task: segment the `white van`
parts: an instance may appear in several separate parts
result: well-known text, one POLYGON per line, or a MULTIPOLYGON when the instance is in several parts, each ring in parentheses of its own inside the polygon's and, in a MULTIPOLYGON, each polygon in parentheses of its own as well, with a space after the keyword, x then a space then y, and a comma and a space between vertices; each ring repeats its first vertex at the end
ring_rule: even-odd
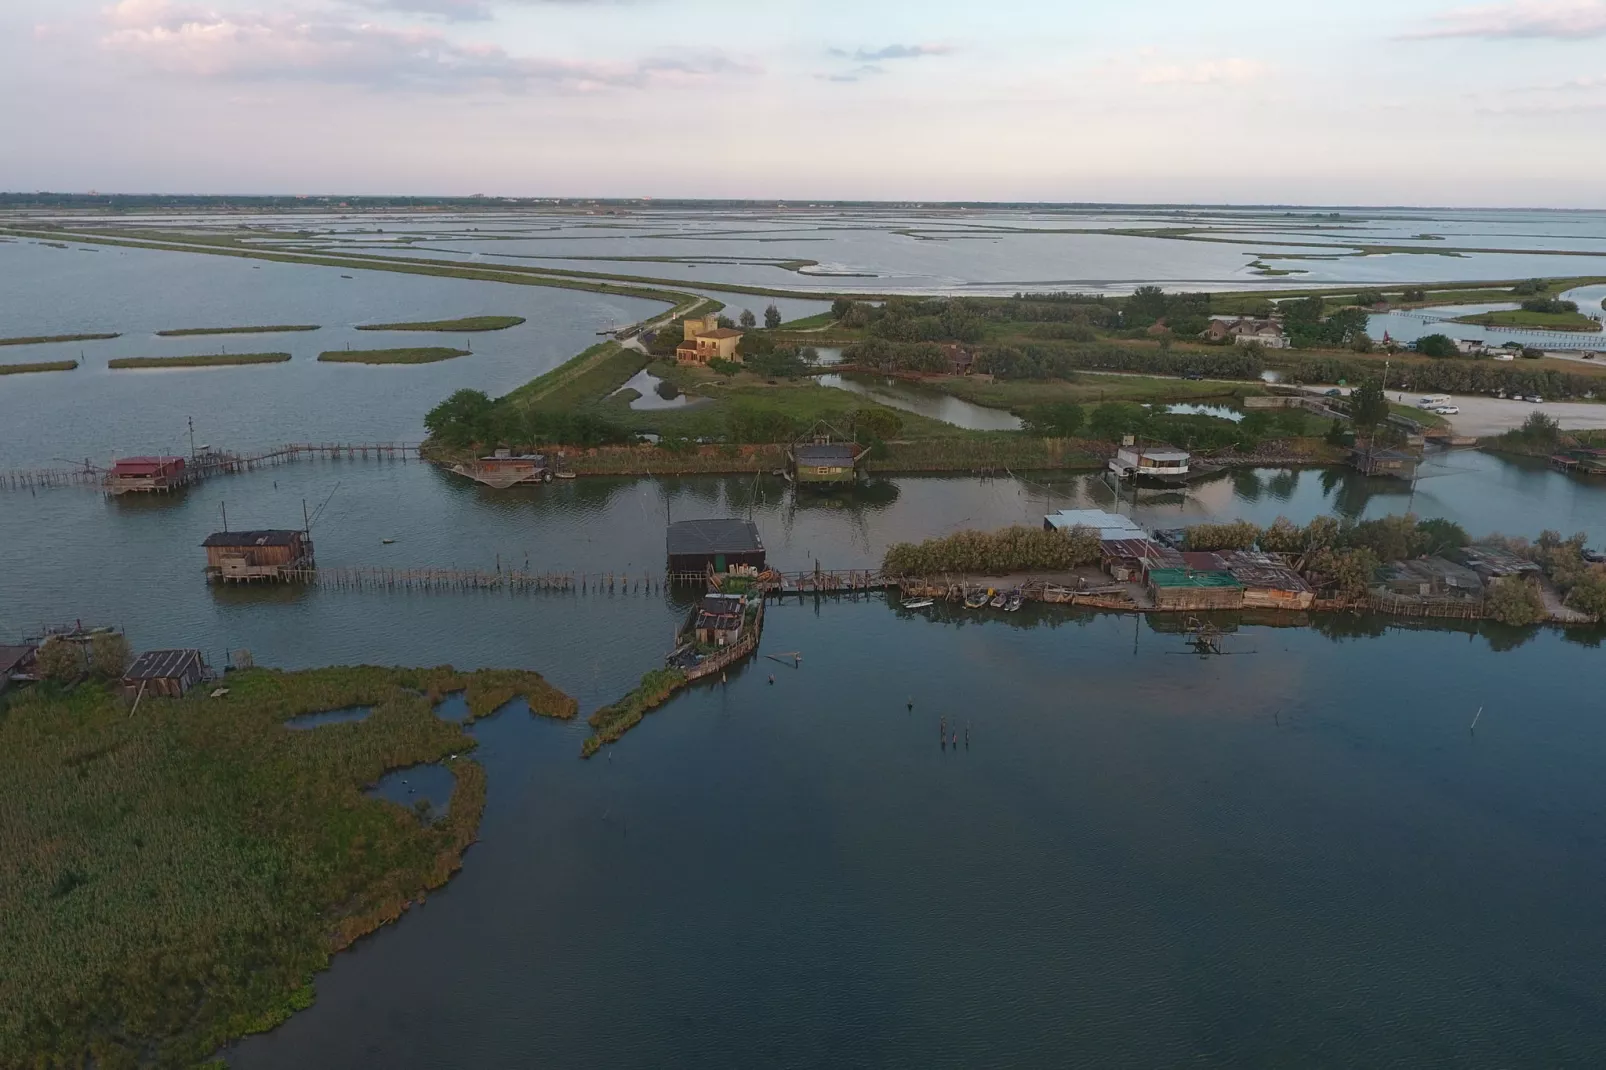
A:
POLYGON ((1425 395, 1416 403, 1418 408, 1428 409, 1448 403, 1452 400, 1449 395, 1441 394, 1425 395))

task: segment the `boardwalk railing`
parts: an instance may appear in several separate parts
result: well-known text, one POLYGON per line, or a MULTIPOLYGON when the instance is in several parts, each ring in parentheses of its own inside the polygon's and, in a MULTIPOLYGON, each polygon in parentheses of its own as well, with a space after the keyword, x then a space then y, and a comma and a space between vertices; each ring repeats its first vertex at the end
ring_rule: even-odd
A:
MULTIPOLYGON (((219 475, 251 471, 259 467, 293 462, 302 459, 353 460, 411 460, 419 458, 421 447, 417 444, 391 442, 387 443, 293 443, 242 453, 227 451, 209 451, 188 459, 186 483, 219 475)), ((28 490, 57 487, 103 485, 110 471, 86 461, 82 467, 0 471, 0 490, 28 490)))

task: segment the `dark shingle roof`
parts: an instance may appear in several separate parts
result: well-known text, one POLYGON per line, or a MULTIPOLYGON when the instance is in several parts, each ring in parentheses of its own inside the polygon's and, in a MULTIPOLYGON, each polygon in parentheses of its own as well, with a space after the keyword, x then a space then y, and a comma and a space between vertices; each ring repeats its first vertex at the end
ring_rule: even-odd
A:
POLYGON ((304 534, 298 530, 261 530, 257 531, 222 532, 212 534, 202 543, 203 547, 226 548, 261 546, 292 546, 304 534))
POLYGON ((751 521, 736 519, 710 519, 677 522, 670 525, 666 535, 667 553, 672 556, 716 554, 740 554, 761 552, 763 547, 755 524, 751 521))
POLYGON ((185 677, 192 669, 197 675, 201 667, 201 651, 193 649, 152 650, 142 654, 132 663, 123 678, 131 681, 185 677))
POLYGON ((857 453, 855 447, 849 444, 808 444, 795 446, 794 453, 797 463, 807 466, 850 466, 854 464, 857 453))

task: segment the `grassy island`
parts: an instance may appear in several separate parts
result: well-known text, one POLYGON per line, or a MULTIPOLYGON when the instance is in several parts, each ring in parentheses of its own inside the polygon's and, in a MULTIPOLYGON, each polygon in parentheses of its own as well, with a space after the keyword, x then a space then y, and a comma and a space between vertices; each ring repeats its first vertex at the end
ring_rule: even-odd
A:
POLYGON ((220 354, 185 356, 116 358, 107 363, 110 369, 176 368, 247 365, 289 362, 291 355, 287 353, 252 353, 248 354, 220 354))
POLYGON ((326 362, 377 364, 419 364, 436 362, 471 355, 471 350, 442 347, 421 347, 388 349, 328 351, 320 354, 318 361, 326 362))
POLYGON ((86 333, 49 336, 30 336, 6 338, 0 338, 0 346, 45 344, 108 340, 120 337, 119 333, 86 333))
POLYGON ((526 323, 525 318, 513 316, 482 316, 449 320, 409 322, 358 326, 356 330, 365 331, 462 332, 484 332, 504 330, 526 323))
POLYGON ((78 362, 73 360, 44 362, 17 364, 0 364, 0 376, 7 375, 57 371, 64 371, 75 370, 78 366, 78 362))
POLYGON ((1603 328, 1601 322, 1577 311, 1542 312, 1519 309, 1485 313, 1457 318, 1452 322, 1491 327, 1504 327, 1567 332, 1600 332, 1603 328))
POLYGON ((11 788, 0 808, 0 946, 0 1066, 195 1066, 232 1038, 270 1028, 313 1001, 312 978, 336 952, 391 920, 450 878, 476 834, 485 798, 484 769, 465 756, 476 743, 460 726, 434 716, 432 700, 465 689, 471 717, 486 716, 521 694, 537 715, 574 718, 576 704, 531 672, 337 668, 296 674, 254 669, 227 677, 228 695, 211 700, 203 687, 184 700, 144 699, 132 717, 127 702, 94 682, 64 690, 45 685, 13 697, 0 722, 0 771, 11 788), (396 805, 364 794, 387 771, 423 763, 446 763, 457 781, 444 815, 396 805), (373 708, 363 721, 292 732, 283 723, 294 716, 356 706, 373 708))
POLYGON ((258 326, 195 328, 165 330, 154 332, 161 337, 183 337, 221 335, 307 332, 319 330, 319 325, 268 325, 258 326))

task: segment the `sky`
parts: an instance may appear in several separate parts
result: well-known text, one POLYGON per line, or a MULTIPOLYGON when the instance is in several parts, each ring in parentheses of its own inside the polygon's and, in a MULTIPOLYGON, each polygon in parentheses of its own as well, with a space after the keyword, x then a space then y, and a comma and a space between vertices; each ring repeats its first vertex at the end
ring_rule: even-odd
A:
POLYGON ((444 195, 1431 205, 1606 208, 1606 0, 1519 0, 1467 5, 1448 0, 1122 0, 1081 0, 254 0, 0 0, 0 189, 196 193, 398 193, 444 195))

